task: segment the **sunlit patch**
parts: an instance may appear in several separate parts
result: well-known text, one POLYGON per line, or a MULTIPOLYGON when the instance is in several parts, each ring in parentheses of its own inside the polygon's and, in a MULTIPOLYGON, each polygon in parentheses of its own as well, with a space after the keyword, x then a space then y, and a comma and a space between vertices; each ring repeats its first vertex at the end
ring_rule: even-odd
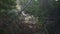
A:
POLYGON ((21 10, 21 6, 19 0, 17 0, 16 3, 17 4, 16 7, 20 12, 21 10))
POLYGON ((59 0, 54 0, 57 1, 59 0))
POLYGON ((19 10, 21 10, 21 5, 16 5, 16 8, 19 10))

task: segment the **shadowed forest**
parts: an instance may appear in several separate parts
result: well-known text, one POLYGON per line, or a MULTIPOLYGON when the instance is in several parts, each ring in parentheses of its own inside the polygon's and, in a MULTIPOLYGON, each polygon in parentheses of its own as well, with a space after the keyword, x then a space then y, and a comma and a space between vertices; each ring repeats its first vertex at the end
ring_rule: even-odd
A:
POLYGON ((60 34, 60 0, 0 0, 0 34, 60 34))

